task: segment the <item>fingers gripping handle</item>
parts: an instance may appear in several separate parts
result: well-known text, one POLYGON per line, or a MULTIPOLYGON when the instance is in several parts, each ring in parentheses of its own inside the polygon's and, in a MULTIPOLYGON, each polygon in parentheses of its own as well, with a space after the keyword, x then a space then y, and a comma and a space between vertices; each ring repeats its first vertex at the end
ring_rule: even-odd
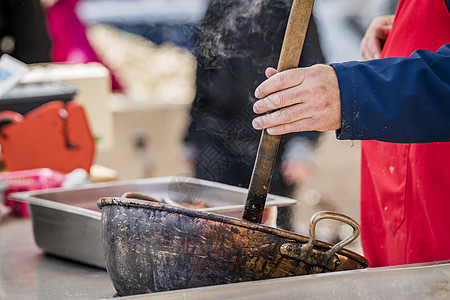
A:
MULTIPOLYGON (((269 135, 266 130, 263 130, 255 162, 243 215, 243 219, 255 223, 261 223, 266 200, 276 159, 281 137, 269 135)), ((298 67, 299 62, 308 26, 312 11, 314 0, 293 0, 289 18, 284 38, 277 70, 279 72, 298 67)))

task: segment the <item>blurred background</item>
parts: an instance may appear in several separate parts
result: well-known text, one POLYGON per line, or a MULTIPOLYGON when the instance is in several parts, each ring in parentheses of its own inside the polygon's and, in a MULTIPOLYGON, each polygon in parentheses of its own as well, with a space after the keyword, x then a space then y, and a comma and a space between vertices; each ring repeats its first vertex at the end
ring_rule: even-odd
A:
MULTIPOLYGON (((51 49, 47 62, 45 56, 37 58, 15 57, 31 65, 31 71, 23 78, 22 83, 61 81, 74 85, 77 91, 73 98, 84 106, 92 132, 96 139, 96 147, 91 175, 97 176, 98 181, 134 179, 182 174, 193 174, 193 166, 186 157, 183 141, 190 119, 189 112, 196 90, 195 28, 202 20, 209 4, 207 0, 40 0, 49 40, 41 39, 35 44, 51 49), (64 64, 49 64, 57 61, 64 64)), ((307 226, 312 213, 322 210, 338 211, 359 221, 359 189, 360 145, 358 141, 336 141, 334 133, 323 133, 314 149, 312 170, 297 188, 294 197, 300 203, 294 208, 293 226, 296 232, 307 235, 307 226)), ((373 18, 379 15, 394 13, 398 0, 315 0, 314 12, 321 46, 327 63, 360 59, 359 44, 364 33, 373 18)), ((325 226, 318 228, 318 238, 333 242, 349 234, 347 226, 325 226)), ((4 34, 0 42, 0 51, 14 55, 21 46, 20 36, 4 34)), ((354 243, 353 250, 362 253, 359 244, 354 243)), ((3 0, 2 9, 13 6, 4 3, 12 1, 3 0)))

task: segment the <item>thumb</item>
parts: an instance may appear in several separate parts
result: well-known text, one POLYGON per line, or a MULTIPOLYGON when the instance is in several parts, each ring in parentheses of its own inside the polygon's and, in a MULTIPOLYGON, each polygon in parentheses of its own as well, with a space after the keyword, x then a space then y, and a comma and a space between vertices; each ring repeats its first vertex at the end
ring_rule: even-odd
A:
POLYGON ((265 74, 267 78, 269 78, 276 74, 277 72, 277 70, 272 67, 270 67, 266 69, 265 74))

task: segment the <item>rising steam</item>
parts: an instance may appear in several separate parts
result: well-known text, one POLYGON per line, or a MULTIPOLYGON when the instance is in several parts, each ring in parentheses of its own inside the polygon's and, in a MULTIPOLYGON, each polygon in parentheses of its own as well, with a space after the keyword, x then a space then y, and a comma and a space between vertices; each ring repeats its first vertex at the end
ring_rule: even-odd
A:
MULTIPOLYGON (((267 12, 271 10, 289 10, 292 0, 212 0, 204 18, 197 28, 198 38, 198 42, 195 49, 197 57, 202 57, 213 65, 217 62, 232 57, 238 57, 245 58, 251 56, 250 52, 244 50, 236 41, 242 41, 243 37, 256 34, 264 38, 265 33, 269 31, 267 26, 285 26, 285 20, 260 21, 267 17, 267 12)), ((269 29, 273 31, 274 27, 269 29)))

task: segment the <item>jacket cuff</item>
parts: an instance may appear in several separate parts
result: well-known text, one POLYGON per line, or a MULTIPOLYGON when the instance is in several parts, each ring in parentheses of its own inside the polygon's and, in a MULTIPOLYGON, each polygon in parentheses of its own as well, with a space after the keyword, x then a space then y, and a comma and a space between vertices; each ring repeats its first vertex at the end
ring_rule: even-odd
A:
POLYGON ((351 140, 355 139, 356 125, 356 111, 357 113, 356 107, 357 103, 356 98, 356 82, 354 74, 351 67, 351 63, 335 63, 330 65, 334 68, 337 75, 339 85, 341 102, 341 128, 336 131, 336 138, 342 140, 351 140))

